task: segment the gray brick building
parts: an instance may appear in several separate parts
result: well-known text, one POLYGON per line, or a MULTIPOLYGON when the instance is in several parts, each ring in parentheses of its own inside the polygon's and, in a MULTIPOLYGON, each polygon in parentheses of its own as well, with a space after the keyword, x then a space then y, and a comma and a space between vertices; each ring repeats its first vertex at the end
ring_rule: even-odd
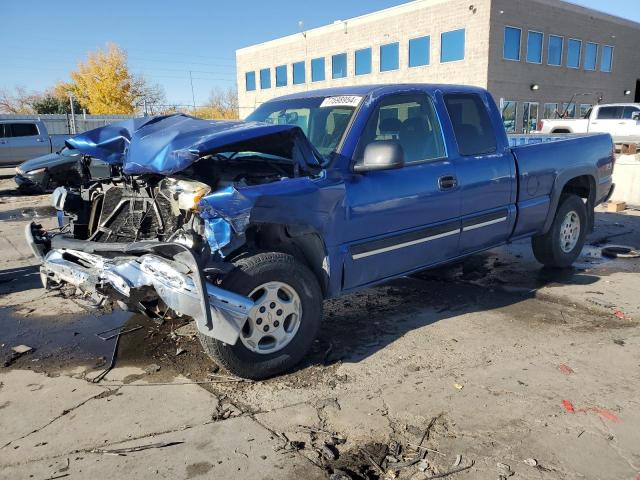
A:
POLYGON ((236 55, 240 116, 244 118, 263 102, 285 94, 334 86, 379 83, 451 83, 481 86, 488 89, 500 105, 508 131, 520 132, 532 129, 538 119, 557 115, 578 116, 593 104, 600 102, 640 102, 640 24, 558 0, 415 0, 401 5, 347 20, 338 20, 331 24, 237 50, 236 55))

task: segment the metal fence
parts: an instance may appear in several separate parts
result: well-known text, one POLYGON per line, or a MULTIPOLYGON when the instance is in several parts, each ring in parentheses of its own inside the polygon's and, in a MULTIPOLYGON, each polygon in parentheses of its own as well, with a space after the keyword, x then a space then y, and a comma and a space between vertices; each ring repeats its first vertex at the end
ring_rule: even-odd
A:
POLYGON ((137 117, 134 115, 93 115, 77 114, 72 116, 71 114, 35 114, 31 115, 9 114, 0 114, 0 120, 39 120, 44 122, 48 130, 49 134, 66 134, 66 135, 82 132, 107 125, 124 120, 137 117))

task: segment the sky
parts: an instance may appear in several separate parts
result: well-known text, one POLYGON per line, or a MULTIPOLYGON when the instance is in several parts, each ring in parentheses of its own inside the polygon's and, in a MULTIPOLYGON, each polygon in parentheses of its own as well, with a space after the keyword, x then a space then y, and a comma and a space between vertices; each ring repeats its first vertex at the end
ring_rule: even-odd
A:
MULTIPOLYGON (((192 76, 196 105, 204 104, 213 88, 235 86, 235 49, 298 32, 300 20, 308 29, 400 4, 407 0, 326 0, 318 1, 292 0, 92 0, 2 0, 0 11, 0 44, 2 48, 0 67, 0 88, 12 88, 18 84, 30 90, 42 91, 61 80, 68 81, 68 73, 92 50, 103 47, 108 42, 115 42, 127 51, 131 70, 162 86, 170 103, 188 105, 193 103, 189 72, 192 76)), ((640 22, 639 0, 571 0, 575 3, 640 22)))

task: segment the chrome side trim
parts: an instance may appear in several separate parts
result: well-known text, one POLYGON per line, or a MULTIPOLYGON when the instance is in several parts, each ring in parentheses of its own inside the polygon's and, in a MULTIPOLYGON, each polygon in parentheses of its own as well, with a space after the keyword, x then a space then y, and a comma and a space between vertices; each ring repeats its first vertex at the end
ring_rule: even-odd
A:
POLYGON ((412 241, 402 243, 394 245, 353 255, 352 256, 353 259, 356 260, 374 255, 391 251, 415 245, 422 243, 439 239, 458 234, 460 233, 460 229, 457 229, 435 235, 417 239, 412 241))
POLYGON ((508 217, 504 217, 500 218, 480 223, 464 227, 463 227, 462 231, 469 231, 499 223, 506 221, 508 217))

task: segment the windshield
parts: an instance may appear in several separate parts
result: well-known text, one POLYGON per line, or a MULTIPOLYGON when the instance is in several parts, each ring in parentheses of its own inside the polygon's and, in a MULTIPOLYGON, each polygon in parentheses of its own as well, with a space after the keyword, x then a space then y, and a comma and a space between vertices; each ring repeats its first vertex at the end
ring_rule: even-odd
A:
POLYGON ((312 144, 325 160, 335 151, 343 136, 356 107, 362 98, 358 96, 341 96, 339 97, 328 97, 306 98, 267 102, 263 104, 252 113, 246 120, 251 121, 257 121, 280 125, 284 124, 299 126, 312 144))

